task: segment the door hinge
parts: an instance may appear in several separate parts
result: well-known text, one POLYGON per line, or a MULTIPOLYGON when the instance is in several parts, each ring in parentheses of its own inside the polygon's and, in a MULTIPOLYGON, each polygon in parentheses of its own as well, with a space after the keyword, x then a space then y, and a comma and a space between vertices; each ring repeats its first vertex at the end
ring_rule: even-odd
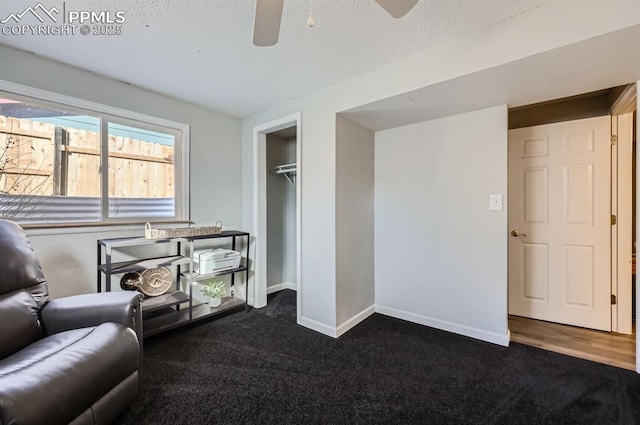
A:
POLYGON ((616 305, 617 303, 617 299, 616 295, 613 295, 612 293, 611 298, 611 303, 612 305, 616 305))
POLYGON ((618 136, 616 135, 612 135, 611 138, 611 144, 612 146, 617 145, 618 140, 618 136))
POLYGON ((611 215, 611 225, 616 225, 617 223, 617 216, 615 215, 611 215))

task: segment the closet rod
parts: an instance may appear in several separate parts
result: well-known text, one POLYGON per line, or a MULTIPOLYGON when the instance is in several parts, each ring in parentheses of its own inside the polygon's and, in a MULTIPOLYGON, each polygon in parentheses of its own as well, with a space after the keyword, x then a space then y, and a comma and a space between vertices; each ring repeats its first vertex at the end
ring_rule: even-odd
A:
POLYGON ((295 162, 291 164, 286 164, 277 166, 272 168, 271 170, 273 174, 281 174, 295 187, 295 183, 291 176, 291 175, 295 175, 297 171, 297 166, 295 162))
POLYGON ((290 164, 286 164, 273 167, 271 171, 275 174, 291 173, 295 173, 297 170, 297 165, 296 163, 292 163, 290 164))

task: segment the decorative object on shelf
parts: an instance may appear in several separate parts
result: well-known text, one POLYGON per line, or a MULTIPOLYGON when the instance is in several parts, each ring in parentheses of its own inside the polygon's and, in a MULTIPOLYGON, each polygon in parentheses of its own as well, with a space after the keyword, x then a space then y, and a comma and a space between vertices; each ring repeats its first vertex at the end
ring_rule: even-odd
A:
POLYGON ((121 277, 120 283, 120 287, 124 290, 138 290, 141 286, 143 281, 142 276, 139 272, 128 272, 121 277))
POLYGON ((222 233, 222 221, 218 220, 214 226, 203 226, 195 227, 177 228, 157 229, 153 229, 148 221, 145 225, 145 238, 150 239, 163 239, 198 236, 216 235, 222 233))
POLYGON ((171 270, 167 267, 158 267, 160 268, 146 269, 141 273, 142 281, 139 290, 144 294, 148 296, 158 296, 163 294, 169 290, 173 283, 173 276, 171 270))
POLYGON ((220 306, 221 302, 221 298, 228 295, 229 289, 228 285, 222 280, 213 280, 203 281, 200 285, 200 291, 203 296, 208 297, 208 300, 210 307, 216 307, 220 306))

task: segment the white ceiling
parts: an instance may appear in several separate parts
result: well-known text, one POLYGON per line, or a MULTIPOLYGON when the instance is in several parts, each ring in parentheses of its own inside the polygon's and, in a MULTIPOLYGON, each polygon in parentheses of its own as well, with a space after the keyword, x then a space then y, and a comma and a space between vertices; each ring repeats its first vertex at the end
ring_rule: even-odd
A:
MULTIPOLYGON (((123 35, 26 36, 0 35, 0 43, 34 53, 177 98, 208 107, 238 117, 244 117, 314 91, 452 39, 467 35, 538 7, 550 0, 422 0, 405 18, 394 20, 372 0, 311 0, 316 26, 310 29, 306 24, 309 11, 309 0, 285 0, 279 43, 272 47, 255 47, 251 42, 255 0, 65 0, 65 10, 124 11, 123 35)), ((17 13, 38 2, 34 0, 2 0, 0 21, 12 12, 17 13)), ((62 8, 62 0, 43 1, 44 6, 62 8)))

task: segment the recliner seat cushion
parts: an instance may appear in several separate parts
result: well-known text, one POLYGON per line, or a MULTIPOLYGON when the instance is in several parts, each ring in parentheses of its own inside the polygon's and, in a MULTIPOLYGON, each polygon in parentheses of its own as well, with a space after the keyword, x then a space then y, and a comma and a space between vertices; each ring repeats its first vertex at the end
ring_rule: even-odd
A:
POLYGON ((17 290, 4 295, 0 295, 0 322, 1 326, 0 335, 0 360, 15 353, 43 337, 43 330, 38 316, 39 308, 36 302, 27 290, 17 290))
POLYGON ((137 370, 139 350, 135 332, 129 328, 115 323, 105 323, 95 327, 67 331, 44 338, 0 361, 0 423, 31 424, 68 424, 127 377, 137 370))

